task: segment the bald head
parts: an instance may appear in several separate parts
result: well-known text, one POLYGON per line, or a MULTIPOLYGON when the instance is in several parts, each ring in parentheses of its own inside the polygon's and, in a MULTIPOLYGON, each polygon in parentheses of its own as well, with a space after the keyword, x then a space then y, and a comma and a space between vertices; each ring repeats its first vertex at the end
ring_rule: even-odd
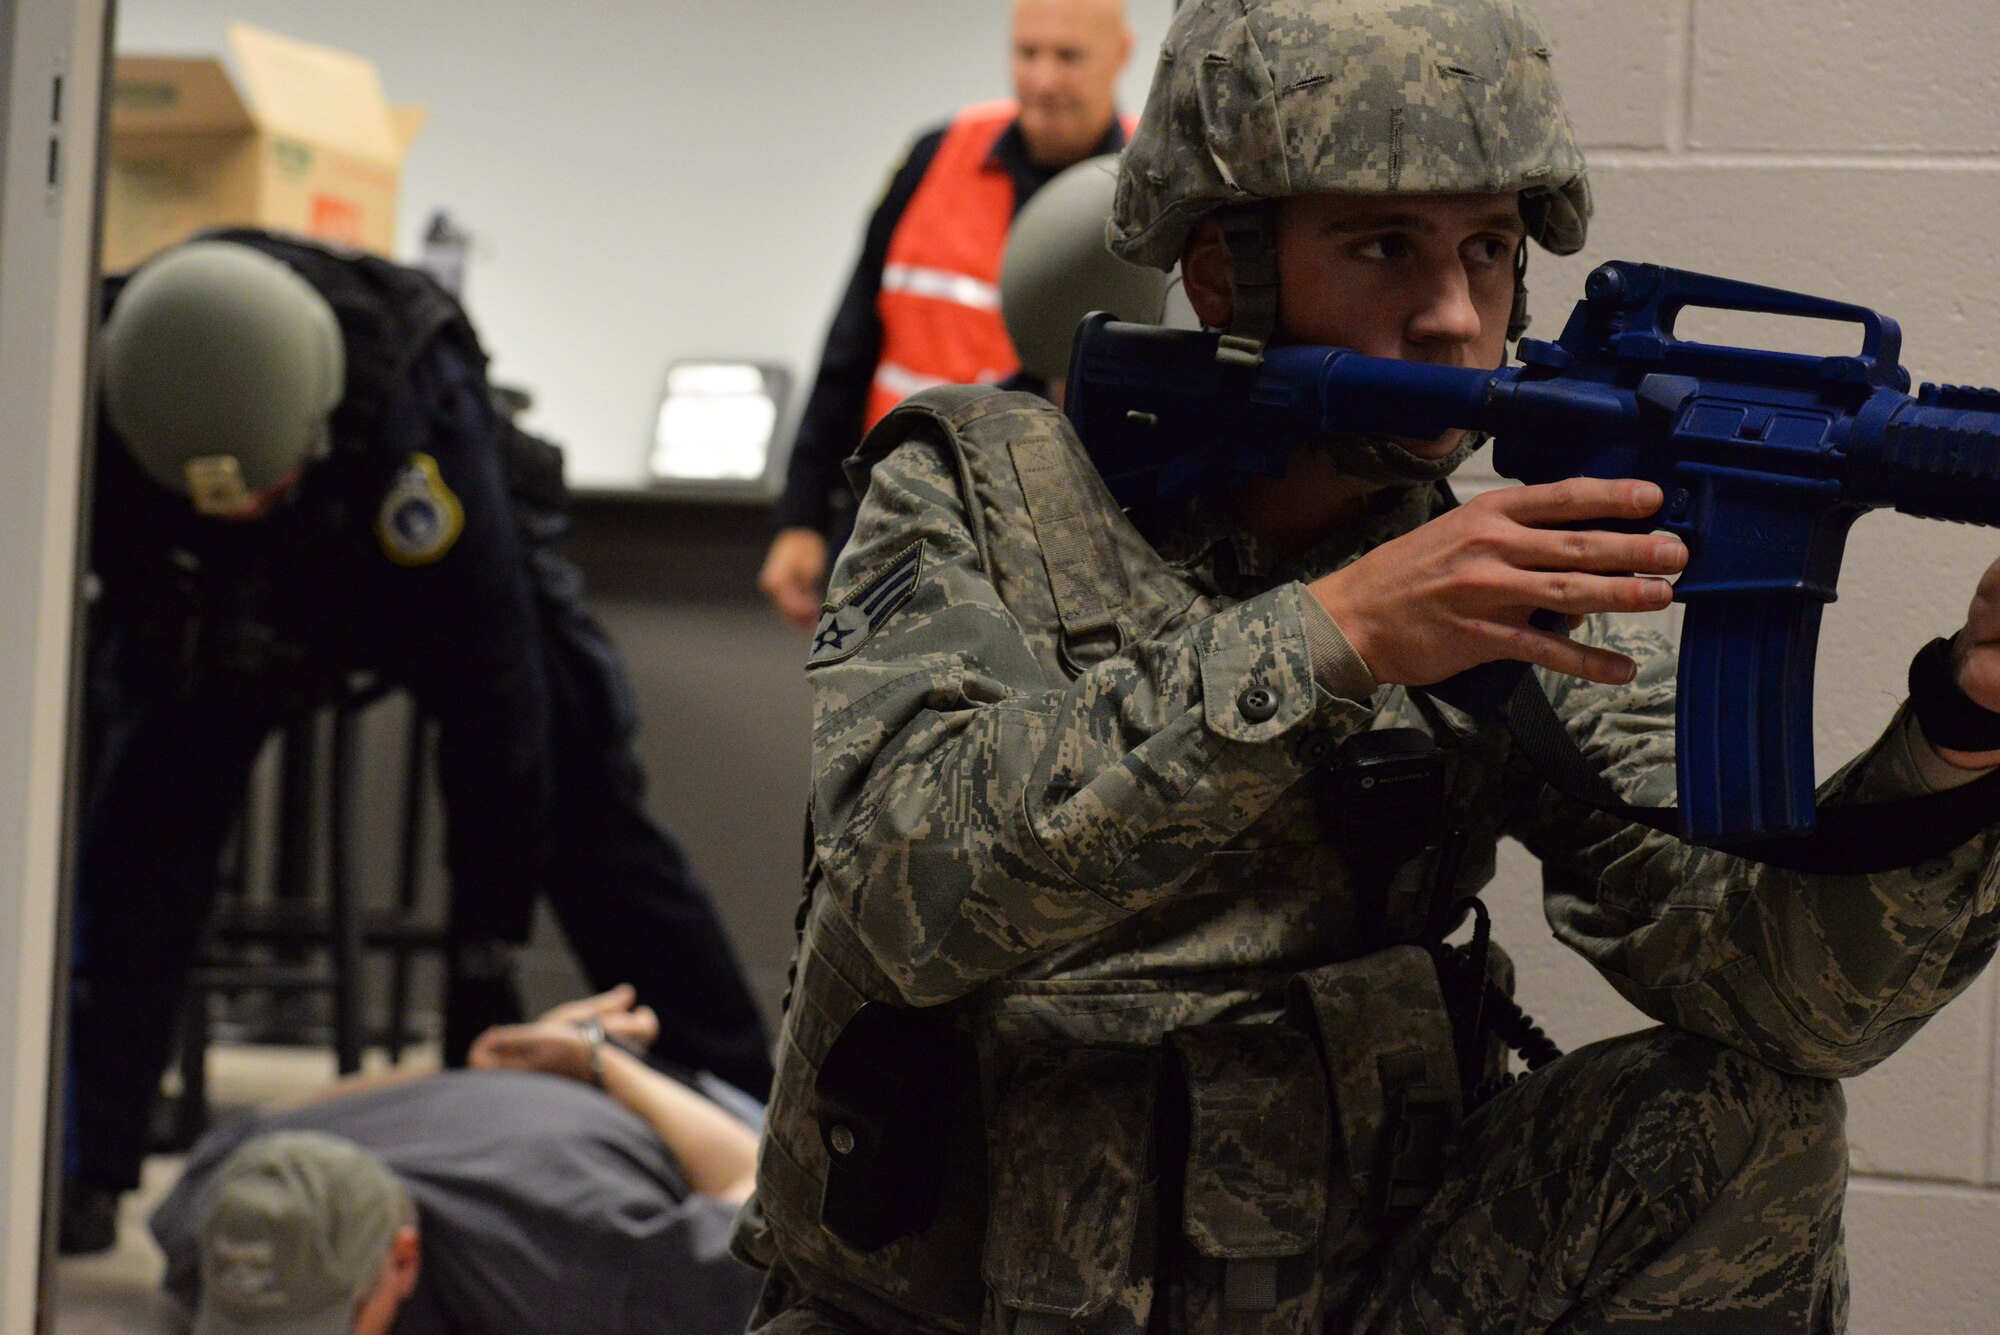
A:
POLYGON ((1011 67, 1017 97, 1021 105, 1020 125, 1031 159, 1040 167, 1061 168, 1090 157, 1113 121, 1115 84, 1130 53, 1133 41, 1122 0, 1017 0, 1013 9, 1011 67))

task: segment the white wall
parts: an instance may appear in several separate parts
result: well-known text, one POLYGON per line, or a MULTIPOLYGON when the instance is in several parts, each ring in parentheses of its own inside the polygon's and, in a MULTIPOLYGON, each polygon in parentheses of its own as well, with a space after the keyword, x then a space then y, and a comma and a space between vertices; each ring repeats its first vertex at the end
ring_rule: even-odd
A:
MULTIPOLYGON (((1005 0, 777 0, 649 5, 311 3, 307 0, 126 0, 121 39, 132 50, 215 50, 228 17, 365 52, 381 64, 392 98, 429 101, 435 118, 409 163, 404 209, 407 254, 424 213, 445 204, 487 239, 471 275, 470 303, 503 373, 541 391, 543 425, 570 443, 580 481, 634 478, 661 368, 676 355, 769 354, 808 374, 874 192, 909 133, 967 99, 1004 93, 1005 0)), ((1613 256, 1679 265, 1864 302, 1903 321, 1907 362, 1922 380, 2000 382, 2000 269, 1990 237, 2000 210, 2000 4, 1985 0, 1539 0, 1599 192, 1599 215, 1585 256, 1534 264, 1536 332, 1553 334, 1590 265, 1613 256)), ((1996 990, 1989 976, 1884 1068, 1850 1084, 1856 1176, 1850 1209, 1856 1332, 1988 1333, 2000 1325, 2000 1111, 1996 1111, 1996 990)), ((1873 738, 1894 707, 1910 652, 1958 624, 1975 575, 2000 547, 2000 534, 1876 516, 1859 526, 1823 637, 1818 714, 1823 772, 1873 738)), ((1565 1045, 1631 1027, 1639 1021, 1591 971, 1548 941, 1530 863, 1516 855, 1489 897, 1522 968, 1524 997, 1565 1045)), ((1125 103, 1135 110, 1170 3, 1132 0, 1140 38, 1125 103)))
POLYGON ((98 62, 105 17, 103 0, 0 0, 0 324, 0 564, 0 684, 0 892, 0 1335, 26 1335, 35 1323, 56 940, 58 868, 61 845, 85 354, 89 320, 98 62), (54 118, 56 77, 63 78, 60 120, 54 118), (53 139, 58 163, 53 186, 47 175, 53 139))
MULTIPOLYGON (((573 483, 636 484, 665 365, 682 356, 752 356, 786 363, 806 382, 874 200, 911 137, 967 101, 1007 95, 1008 0, 666 0, 652 4, 350 0, 129 0, 118 8, 121 51, 216 53, 233 18, 367 55, 379 64, 391 99, 428 103, 434 115, 406 165, 400 256, 415 256, 422 220, 442 206, 482 238, 468 281, 468 305, 502 376, 534 388, 539 397, 537 424, 569 446, 573 483)), ((1123 89, 1125 106, 1138 109, 1171 0, 1128 0, 1138 41, 1123 89)))

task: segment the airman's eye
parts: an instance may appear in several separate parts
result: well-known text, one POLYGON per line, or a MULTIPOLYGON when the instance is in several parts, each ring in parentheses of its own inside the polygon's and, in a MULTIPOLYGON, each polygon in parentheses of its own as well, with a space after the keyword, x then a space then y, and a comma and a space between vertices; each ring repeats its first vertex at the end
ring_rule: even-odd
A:
POLYGON ((1394 261, 1406 257, 1410 252, 1410 245, 1405 237, 1392 233, 1370 238, 1362 242, 1356 252, 1361 258, 1380 261, 1394 261))

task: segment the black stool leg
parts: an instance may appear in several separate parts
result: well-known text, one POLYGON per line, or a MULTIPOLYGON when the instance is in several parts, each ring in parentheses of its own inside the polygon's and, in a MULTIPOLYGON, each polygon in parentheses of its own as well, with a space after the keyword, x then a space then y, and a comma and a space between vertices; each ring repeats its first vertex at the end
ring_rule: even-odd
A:
POLYGON ((408 934, 417 905, 428 781, 429 731, 427 719, 412 700, 406 747, 399 868, 397 930, 392 948, 392 967, 387 1038, 389 1061, 398 1065, 409 1036, 408 1013, 410 999, 412 944, 408 934))
POLYGON ((206 1055, 210 1039, 208 989, 196 987, 190 989, 185 1001, 179 1063, 181 1086, 173 1111, 172 1142, 176 1150, 184 1151, 193 1145, 207 1127, 209 1107, 206 1085, 206 1055))
POLYGON ((343 1076, 360 1071, 362 1050, 361 1003, 362 924, 359 897, 353 884, 350 854, 353 787, 354 711, 345 706, 333 710, 328 842, 329 898, 331 915, 335 1046, 338 1069, 343 1076))
POLYGON ((308 904, 312 894, 312 852, 315 834, 315 766, 319 717, 316 710, 297 710, 286 722, 282 735, 277 803, 277 832, 273 878, 273 897, 294 908, 308 904))

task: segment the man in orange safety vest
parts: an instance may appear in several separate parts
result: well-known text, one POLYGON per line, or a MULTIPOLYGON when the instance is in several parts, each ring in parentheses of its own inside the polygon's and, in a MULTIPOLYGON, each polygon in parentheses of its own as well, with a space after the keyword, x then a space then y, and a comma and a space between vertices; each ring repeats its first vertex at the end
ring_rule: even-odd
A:
POLYGON ((1114 85, 1134 41, 1120 0, 1015 0, 1010 63, 1016 98, 972 105, 915 142, 871 218, 859 260, 834 319, 790 458, 774 536, 757 586, 788 621, 809 630, 819 619, 831 537, 843 534, 848 506, 840 466, 873 423, 912 392, 942 383, 998 382, 1019 368, 999 312, 998 274, 1008 228, 1017 209, 1055 174, 1086 158, 1120 150, 1130 127, 1114 110, 1114 85))

